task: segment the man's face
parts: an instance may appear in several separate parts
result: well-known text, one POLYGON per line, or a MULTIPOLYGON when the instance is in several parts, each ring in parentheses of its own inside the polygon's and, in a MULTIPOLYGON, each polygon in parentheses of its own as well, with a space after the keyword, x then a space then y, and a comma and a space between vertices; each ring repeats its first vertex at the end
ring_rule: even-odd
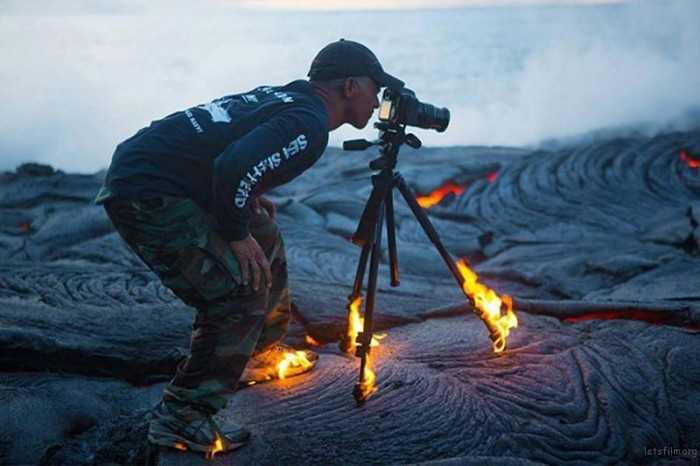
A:
POLYGON ((380 89, 373 79, 364 76, 362 77, 349 78, 346 82, 346 96, 348 100, 347 121, 356 128, 361 129, 365 127, 372 116, 375 109, 379 107, 378 93, 380 89))

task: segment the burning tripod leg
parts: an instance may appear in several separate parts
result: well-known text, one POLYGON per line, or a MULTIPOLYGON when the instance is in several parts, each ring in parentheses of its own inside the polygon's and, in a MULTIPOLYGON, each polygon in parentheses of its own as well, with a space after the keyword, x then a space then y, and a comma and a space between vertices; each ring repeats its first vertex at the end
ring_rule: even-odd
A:
MULTIPOLYGON (((373 335, 373 314, 376 294, 379 259, 381 254, 381 246, 383 219, 383 201, 379 206, 377 220, 374 226, 374 239, 371 246, 371 251, 370 266, 367 293, 367 300, 365 305, 364 324, 362 333, 358 337, 360 344, 357 348, 357 354, 361 359, 360 376, 359 381, 354 388, 353 394, 358 404, 367 400, 377 389, 375 383, 375 375, 371 366, 370 354, 373 335)), ((388 194, 391 195, 391 190, 388 190, 388 194)))
POLYGON ((357 336, 360 332, 363 326, 363 320, 360 313, 360 308, 362 301, 362 284, 364 279, 364 275, 371 246, 369 242, 363 245, 357 269, 352 293, 348 296, 347 313, 347 323, 346 332, 339 342, 339 347, 341 351, 350 354, 354 354, 357 344, 357 336))
POLYGON ((361 359, 361 364, 359 381, 355 386, 353 394, 358 403, 362 403, 377 390, 374 383, 375 379, 370 356, 371 348, 379 343, 373 334, 373 315, 377 285, 378 268, 381 252, 382 229, 384 222, 384 209, 386 209, 390 254, 392 265, 392 286, 398 286, 398 267, 395 263, 396 252, 393 211, 393 204, 389 199, 392 195, 392 189, 394 181, 392 172, 388 171, 372 177, 373 189, 353 238, 353 242, 362 246, 362 250, 356 274, 352 293, 349 297, 348 310, 348 325, 346 335, 340 344, 342 351, 353 352, 361 359), (362 302, 361 290, 368 257, 370 261, 364 317, 360 317, 360 306, 362 302))
POLYGON ((414 195, 399 174, 396 181, 399 190, 427 235, 436 248, 465 295, 470 301, 475 312, 479 316, 486 326, 493 344, 494 352, 501 352, 505 349, 510 329, 517 327, 517 319, 512 309, 512 298, 507 295, 500 296, 494 291, 478 282, 478 276, 471 269, 465 260, 455 263, 451 256, 442 243, 437 233, 428 218, 425 212, 419 205, 414 195))
POLYGON ((495 352, 504 351, 509 329, 517 326, 517 320, 512 310, 512 300, 507 296, 500 297, 492 290, 478 282, 478 277, 464 261, 456 263, 444 246, 427 216, 401 175, 395 169, 400 146, 405 143, 417 150, 422 144, 415 135, 405 133, 405 126, 380 123, 374 125, 380 130, 380 139, 374 142, 362 140, 344 142, 344 150, 363 150, 375 144, 380 146, 380 157, 370 162, 370 169, 380 172, 371 177, 373 187, 362 214, 352 241, 363 248, 358 266, 352 293, 349 297, 348 310, 348 332, 340 346, 343 351, 349 352, 356 348, 356 354, 361 357, 360 379, 353 392, 358 404, 364 401, 377 390, 371 365, 370 353, 373 341, 373 315, 377 285, 377 274, 380 255, 384 209, 386 209, 386 219, 392 287, 400 285, 396 247, 393 202, 393 189, 397 187, 416 218, 446 264, 455 279, 471 303, 475 312, 487 326, 495 352), (361 289, 368 257, 371 253, 364 321, 358 316, 361 302, 361 289), (356 332, 362 323, 363 330, 361 334, 356 332))

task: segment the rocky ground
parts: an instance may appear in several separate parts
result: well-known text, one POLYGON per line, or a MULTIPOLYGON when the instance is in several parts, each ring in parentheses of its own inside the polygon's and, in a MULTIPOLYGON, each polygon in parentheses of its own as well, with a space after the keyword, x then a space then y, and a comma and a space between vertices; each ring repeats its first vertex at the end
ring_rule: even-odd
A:
MULTIPOLYGON (((377 325, 389 334, 376 352, 379 392, 358 408, 351 394, 359 362, 339 352, 335 343, 344 329, 345 307, 360 251, 349 240, 370 189, 368 163, 373 153, 345 153, 331 148, 305 175, 274 193, 287 249, 296 320, 289 340, 301 344, 308 333, 320 342, 321 363, 310 375, 240 390, 219 417, 244 422, 254 433, 251 444, 232 454, 216 456, 215 464, 359 464, 376 463, 485 464, 697 464, 700 445, 700 226, 700 131, 572 144, 546 150, 482 147, 404 150, 398 167, 415 190, 425 195, 449 181, 465 188, 429 209, 430 218, 453 256, 469 258, 484 282, 501 293, 513 294, 520 325, 511 335, 507 352, 493 354, 485 327, 470 311, 453 280, 401 199, 395 199, 401 287, 390 288, 386 263, 381 265, 377 325), (680 449, 673 456, 649 453, 663 447, 680 449)), ((101 208, 90 204, 105 174, 73 175, 36 165, 24 165, 0 178, 0 464, 127 464, 204 465, 203 458, 187 453, 150 451, 144 443, 145 417, 188 345, 191 310, 177 301, 123 244, 101 208)))

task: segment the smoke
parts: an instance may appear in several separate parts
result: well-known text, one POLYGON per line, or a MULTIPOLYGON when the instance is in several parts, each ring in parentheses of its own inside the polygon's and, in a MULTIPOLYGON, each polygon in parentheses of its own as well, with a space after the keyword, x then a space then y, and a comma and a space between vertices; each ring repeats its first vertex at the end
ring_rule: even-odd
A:
POLYGON ((635 130, 650 135, 659 131, 682 130, 700 126, 700 29, 696 26, 700 14, 700 1, 650 1, 633 3, 610 9, 598 19, 594 16, 582 20, 582 10, 571 10, 557 14, 557 22, 548 21, 551 11, 532 11, 529 20, 537 25, 536 32, 545 40, 528 55, 520 69, 504 82, 497 80, 476 85, 480 98, 476 104, 461 105, 453 110, 452 126, 444 136, 424 133, 426 142, 440 144, 529 145, 556 138, 569 138, 576 135, 608 129, 608 135, 614 135, 613 127, 625 132, 635 130))
MULTIPOLYGON (((0 102, 4 102, 0 122, 0 169, 12 169, 19 163, 32 160, 47 163, 67 171, 93 172, 108 165, 114 147, 153 119, 225 94, 244 91, 261 84, 279 84, 304 76, 316 50, 341 36, 365 42, 373 48, 388 71, 404 79, 424 101, 451 108, 452 120, 446 133, 415 131, 428 145, 528 145, 552 138, 565 138, 603 128, 642 127, 647 133, 691 124, 678 118, 700 104, 700 30, 695 24, 700 14, 700 2, 693 0, 663 1, 631 1, 622 5, 570 7, 467 8, 437 11, 337 12, 276 12, 243 10, 228 2, 149 2, 147 8, 136 1, 18 2, 6 0, 0 22, 0 102)), ((331 134, 331 144, 338 145, 344 139, 375 136, 374 131, 344 127, 331 134)))
MULTIPOLYGON (((246 90, 263 83, 282 83, 302 74, 293 56, 283 53, 291 38, 282 34, 275 36, 272 30, 255 31, 259 20, 254 13, 232 21, 230 9, 227 16, 186 14, 177 10, 164 16, 148 12, 135 12, 125 7, 119 14, 110 14, 109 7, 86 15, 60 13, 0 17, 0 96, 4 109, 0 118, 0 169, 14 168, 18 162, 31 160, 47 163, 65 170, 81 172, 93 172, 108 165, 115 146, 152 120, 225 94, 246 90), (250 37, 257 37, 257 42, 251 44, 250 37)), ((314 45, 306 55, 298 54, 305 63, 311 62, 314 45)))

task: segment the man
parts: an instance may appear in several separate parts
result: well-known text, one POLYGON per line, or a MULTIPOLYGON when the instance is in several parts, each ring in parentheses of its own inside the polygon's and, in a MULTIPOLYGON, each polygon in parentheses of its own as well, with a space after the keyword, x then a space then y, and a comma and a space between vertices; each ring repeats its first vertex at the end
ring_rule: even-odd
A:
MULTIPOLYGON (((232 450, 246 443, 250 433, 240 426, 231 425, 224 433, 211 417, 227 404, 225 395, 236 387, 242 374, 246 382, 270 379, 282 354, 292 350, 279 343, 285 335, 289 319, 286 261, 282 239, 274 221, 275 207, 260 195, 297 177, 317 161, 327 146, 329 132, 348 122, 357 128, 364 128, 378 104, 377 95, 381 86, 399 89, 404 83, 384 72, 375 55, 362 44, 342 39, 323 48, 314 59, 308 74, 310 81, 298 80, 279 87, 262 86, 242 94, 231 95, 159 119, 118 145, 97 202, 102 203, 121 237, 180 299, 196 309, 189 357, 181 362, 160 403, 153 411, 148 437, 152 444, 206 452, 232 450)), ((309 369, 318 357, 308 350, 301 357, 307 361, 295 369, 299 373, 309 369)))

